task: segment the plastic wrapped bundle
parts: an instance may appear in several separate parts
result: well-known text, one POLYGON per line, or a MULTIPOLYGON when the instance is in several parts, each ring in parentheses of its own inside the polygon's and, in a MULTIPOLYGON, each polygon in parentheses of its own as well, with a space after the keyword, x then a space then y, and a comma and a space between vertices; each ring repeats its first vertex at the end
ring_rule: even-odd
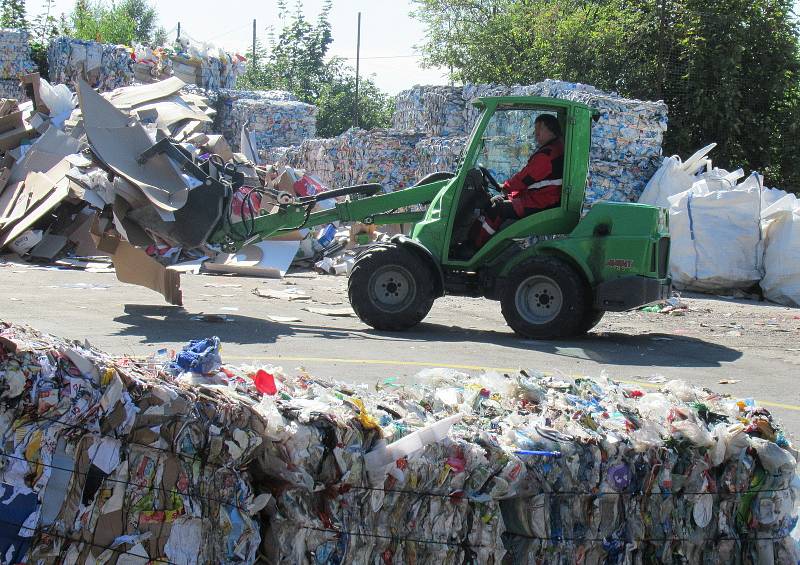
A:
POLYGON ((30 57, 29 36, 28 32, 14 29, 0 29, 0 79, 17 79, 24 75, 36 71, 36 66, 30 57))
POLYGON ((18 79, 0 79, 0 98, 15 99, 20 102, 27 101, 27 96, 23 88, 21 87, 18 79))
POLYGON ((380 183, 388 190, 395 190, 409 186, 421 177, 419 158, 415 148, 424 136, 418 134, 382 129, 367 130, 351 129, 335 138, 306 140, 298 146, 287 149, 278 164, 304 169, 318 178, 329 187, 335 187, 366 183, 380 183))
POLYGON ((263 420, 252 408, 254 401, 246 402, 230 388, 199 387, 191 382, 192 375, 158 373, 112 358, 88 346, 51 337, 23 328, 0 323, 0 416, 2 439, 0 454, 0 498, 15 501, 0 521, 0 537, 4 558, 13 562, 62 563, 104 562, 109 559, 139 563, 161 560, 171 562, 253 563, 260 540, 259 524, 251 517, 264 503, 255 500, 248 473, 243 472, 262 440, 263 420))
POLYGON ((216 129, 221 132, 234 150, 238 150, 242 128, 246 127, 255 137, 258 150, 264 150, 269 148, 298 144, 316 135, 316 114, 317 110, 315 106, 297 101, 295 97, 286 92, 280 91, 250 92, 222 90, 217 97, 217 113, 216 129))
POLYGON ((463 135, 465 128, 463 109, 464 104, 460 87, 441 86, 427 87, 416 86, 411 89, 400 93, 396 99, 396 110, 393 117, 393 128, 405 131, 423 131, 433 136, 442 136, 463 135))
POLYGON ((649 179, 658 168, 659 160, 654 158, 641 164, 613 162, 595 159, 590 160, 589 173, 589 178, 586 190, 584 211, 588 212, 590 206, 599 201, 626 202, 636 202, 642 193, 649 179))
POLYGON ((253 563, 262 528, 262 552, 272 562, 302 563, 312 554, 316 563, 465 563, 666 563, 796 564, 800 555, 791 533, 798 522, 797 454, 770 413, 750 399, 735 400, 675 380, 649 391, 600 377, 565 381, 527 370, 513 376, 489 373, 473 376, 446 369, 425 370, 403 386, 390 377, 371 391, 365 386, 316 379, 304 372, 290 377, 277 368, 222 368, 217 337, 192 341, 170 364, 143 369, 112 359, 95 350, 9 325, 0 326, 0 421, 5 422, 0 469, 3 500, 15 497, 3 521, 4 555, 14 562, 99 562, 117 552, 151 560, 253 563), (250 516, 261 509, 257 525, 250 516))
POLYGON ((431 173, 444 171, 455 173, 460 165, 460 159, 461 153, 467 141, 467 137, 433 137, 420 140, 415 147, 419 160, 419 171, 418 176, 423 177, 431 173))
POLYGON ((77 89, 77 80, 82 77, 85 68, 87 80, 92 87, 105 92, 117 88, 131 85, 134 77, 133 66, 134 61, 129 50, 122 46, 79 40, 62 36, 52 39, 48 47, 47 54, 50 75, 52 83, 63 83, 77 89))

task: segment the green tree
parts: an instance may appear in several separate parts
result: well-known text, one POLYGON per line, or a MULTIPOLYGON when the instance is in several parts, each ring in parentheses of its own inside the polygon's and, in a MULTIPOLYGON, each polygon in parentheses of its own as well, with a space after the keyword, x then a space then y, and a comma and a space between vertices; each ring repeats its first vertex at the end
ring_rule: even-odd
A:
MULTIPOLYGON (((355 73, 340 59, 326 60, 328 49, 333 40, 328 19, 331 8, 331 0, 326 1, 316 21, 312 23, 304 16, 302 2, 298 0, 292 13, 276 36, 275 29, 267 29, 267 47, 257 43, 256 61, 250 61, 247 72, 238 79, 237 87, 247 89, 282 89, 293 93, 302 101, 318 106, 317 128, 319 135, 326 136, 338 135, 353 125, 355 114, 355 73)), ((387 127, 391 121, 392 99, 379 90, 371 79, 361 78, 359 82, 359 125, 364 128, 387 127)), ((288 13, 285 1, 279 1, 279 13, 288 13)))
POLYGON ((131 45, 136 37, 136 23, 123 9, 122 5, 117 6, 113 4, 109 7, 101 2, 93 3, 89 0, 76 0, 75 7, 71 15, 71 25, 74 37, 85 40, 94 40, 99 42, 116 44, 131 45))
POLYGON ((509 84, 534 82, 547 78, 584 82, 636 98, 666 100, 670 111, 670 126, 665 141, 665 152, 687 155, 708 142, 715 141, 720 145, 712 155, 718 165, 735 168, 741 166, 768 172, 768 181, 798 191, 798 170, 787 135, 795 128, 787 119, 797 113, 800 58, 798 23, 792 12, 792 0, 722 0, 712 3, 690 0, 415 0, 414 16, 426 24, 429 38, 421 48, 426 63, 450 68, 452 80, 509 84))
POLYGON ((145 44, 153 44, 154 39, 154 35, 157 31, 157 14, 155 8, 146 0, 123 0, 118 7, 119 11, 127 16, 134 22, 135 26, 134 37, 137 42, 145 44))
POLYGON ((26 16, 25 0, 2 0, 0 3, 0 25, 4 28, 10 28, 22 30, 28 30, 29 26, 26 16))
POLYGON ((56 17, 54 11, 54 0, 45 0, 44 4, 41 10, 30 22, 30 29, 32 42, 45 46, 51 38, 60 34, 62 30, 59 21, 56 17))
MULTIPOLYGON (((316 103, 318 107, 317 124, 317 133, 322 137, 329 137, 337 135, 350 128, 355 123, 355 74, 352 68, 345 66, 341 60, 335 59, 328 64, 326 71, 327 79, 320 90, 316 103)), ((380 91, 371 78, 359 77, 359 91, 358 126, 364 129, 370 129, 378 127, 387 127, 391 122, 394 105, 394 98, 380 91)))

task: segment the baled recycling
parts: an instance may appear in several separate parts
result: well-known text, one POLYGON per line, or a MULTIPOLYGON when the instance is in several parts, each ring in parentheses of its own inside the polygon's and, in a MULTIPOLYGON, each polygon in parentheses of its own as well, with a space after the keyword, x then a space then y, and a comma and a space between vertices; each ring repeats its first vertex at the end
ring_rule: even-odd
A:
POLYGON ((215 129, 224 135, 234 150, 241 151, 239 139, 243 127, 254 134, 258 151, 266 150, 272 147, 277 147, 301 144, 306 139, 314 138, 316 134, 316 116, 317 110, 315 106, 298 101, 296 97, 285 91, 267 91, 257 92, 237 90, 222 90, 215 94, 218 113, 215 129))
MULTIPOLYGON (((533 95, 567 99, 583 102, 599 112, 598 121, 593 125, 589 183, 586 192, 587 207, 597 201, 607 200, 626 202, 636 201, 660 162, 662 139, 667 127, 666 104, 627 99, 586 85, 547 80, 530 86, 467 85, 463 87, 416 87, 398 94, 392 130, 349 131, 336 138, 307 140, 297 147, 267 151, 266 158, 306 169, 332 186, 379 180, 392 190, 412 185, 426 172, 455 171, 461 150, 480 113, 470 102, 480 96, 533 95), (401 159, 394 158, 399 149, 404 153, 401 159)), ((494 172, 510 166, 519 170, 536 147, 517 147, 519 153, 511 164, 505 161, 486 164, 494 172)))
POLYGON ((111 357, 87 344, 63 340, 22 327, 3 323, 0 328, 0 421, 4 421, 0 462, 3 499, 16 501, 0 523, 7 545, 0 550, 15 562, 72 563, 113 558, 180 563, 254 563, 258 554, 271 563, 332 563, 511 562, 656 563, 797 563, 797 547, 790 534, 797 524, 798 478, 795 471, 797 454, 770 413, 749 399, 735 400, 675 380, 648 391, 600 377, 566 381, 527 370, 513 376, 490 373, 471 376, 443 369, 422 371, 405 387, 388 378, 375 388, 322 380, 303 372, 291 376, 274 367, 222 367, 217 338, 194 340, 164 364, 111 357))
POLYGON ((27 31, 13 29, 0 29, 0 98, 15 99, 21 101, 25 98, 24 91, 18 82, 21 77, 36 70, 36 66, 30 57, 29 41, 30 37, 27 31))
POLYGON ((203 89, 214 90, 233 87, 237 77, 244 72, 244 58, 237 54, 228 53, 223 50, 206 46, 198 46, 187 40, 177 42, 174 46, 152 49, 142 46, 130 47, 87 41, 61 36, 50 41, 47 54, 51 78, 58 83, 68 84, 76 88, 80 78, 87 80, 93 87, 105 91, 132 85, 135 80, 141 83, 147 83, 175 76, 188 84, 195 84, 203 89))
POLYGON ((54 83, 67 84, 73 88, 77 88, 79 79, 83 76, 95 88, 105 91, 130 85, 133 80, 133 75, 131 53, 123 46, 104 44, 93 41, 87 41, 61 36, 50 41, 47 51, 48 66, 51 79, 54 83))

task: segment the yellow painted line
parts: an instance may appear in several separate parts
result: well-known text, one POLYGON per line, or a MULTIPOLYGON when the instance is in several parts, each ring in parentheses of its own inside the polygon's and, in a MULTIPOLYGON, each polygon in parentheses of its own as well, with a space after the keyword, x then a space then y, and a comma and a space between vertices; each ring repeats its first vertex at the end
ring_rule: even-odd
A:
POLYGON ((429 368, 435 367, 482 371, 515 372, 519 368, 503 368, 472 365, 428 362, 364 359, 309 357, 281 356, 235 356, 222 354, 225 360, 229 359, 243 361, 288 361, 314 363, 331 363, 373 365, 400 366, 408 366, 429 368))
MULTIPOLYGON (((316 357, 284 356, 237 356, 224 354, 224 360, 245 361, 286 361, 312 363, 336 363, 343 364, 366 365, 402 366, 429 368, 433 367, 480 371, 514 372, 518 371, 520 367, 512 368, 489 367, 474 365, 431 362, 367 359, 334 358, 316 357)), ((800 411, 800 405, 794 405, 761 400, 755 400, 758 404, 768 407, 772 407, 795 411, 800 411)), ((660 388, 660 384, 634 380, 614 379, 621 383, 634 385, 645 388, 656 389, 660 388)), ((564 375, 572 378, 586 376, 584 375, 564 375)), ((543 372, 547 374, 553 373, 543 372)))

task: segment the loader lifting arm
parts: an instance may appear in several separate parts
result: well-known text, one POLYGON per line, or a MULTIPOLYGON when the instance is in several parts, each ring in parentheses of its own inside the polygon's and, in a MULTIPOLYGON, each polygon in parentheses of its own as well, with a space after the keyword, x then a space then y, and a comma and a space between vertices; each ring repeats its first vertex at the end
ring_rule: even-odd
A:
POLYGON ((236 250, 249 243, 266 239, 286 231, 315 227, 337 221, 344 222, 358 221, 367 224, 379 225, 417 222, 424 217, 425 211, 402 212, 397 209, 430 203, 436 195, 448 181, 443 179, 389 193, 380 194, 384 188, 379 184, 365 184, 331 190, 313 196, 297 198, 284 193, 275 196, 278 203, 271 213, 255 216, 251 219, 233 223, 224 218, 207 243, 220 245, 226 249, 236 250), (337 202, 329 209, 312 211, 318 203, 344 196, 361 196, 341 202, 337 202))

